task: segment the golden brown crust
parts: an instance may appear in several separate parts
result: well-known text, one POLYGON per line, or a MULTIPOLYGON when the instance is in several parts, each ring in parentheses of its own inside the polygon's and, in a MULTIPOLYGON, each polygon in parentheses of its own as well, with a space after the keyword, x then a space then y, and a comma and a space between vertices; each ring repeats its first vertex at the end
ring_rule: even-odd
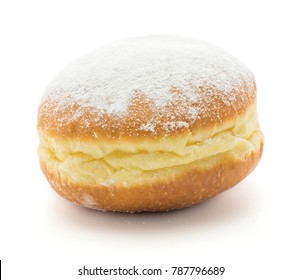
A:
POLYGON ((252 172, 261 158, 263 146, 262 141, 260 150, 252 153, 244 160, 235 159, 231 156, 219 162, 209 169, 194 169, 188 170, 186 174, 181 174, 176 178, 171 179, 168 181, 155 182, 151 184, 126 187, 88 186, 82 185, 78 185, 61 180, 57 175, 48 171, 45 163, 41 162, 41 167, 53 189, 63 197, 74 203, 87 207, 102 210, 123 211, 163 211, 183 208, 193 205, 218 194, 230 188, 235 185, 252 172))
POLYGON ((60 195, 77 204, 92 208, 116 211, 160 211, 181 208, 198 203, 231 187, 240 181, 254 169, 260 158, 262 151, 262 134, 258 124, 256 110, 256 86, 253 75, 247 67, 221 49, 201 41, 174 36, 146 36, 127 40, 97 50, 73 62, 59 73, 49 85, 46 90, 38 111, 38 128, 40 139, 39 155, 42 169, 51 185, 60 195))
POLYGON ((169 136, 185 134, 188 130, 192 132, 200 132, 208 130, 215 126, 236 118, 244 114, 247 110, 256 100, 256 86, 254 81, 252 89, 244 84, 240 92, 234 90, 226 95, 237 97, 226 105, 223 99, 225 93, 212 88, 198 88, 199 100, 187 104, 187 99, 183 105, 183 93, 174 87, 170 90, 173 94, 173 100, 169 105, 161 110, 156 109, 152 101, 147 99, 143 93, 138 92, 131 101, 126 116, 115 116, 97 112, 92 108, 86 107, 81 107, 73 103, 63 109, 57 110, 57 104, 47 99, 43 102, 39 108, 38 117, 38 129, 49 136, 61 139, 68 139, 73 138, 85 140, 94 139, 129 139, 133 140, 146 139, 154 139, 169 136), (174 129, 166 130, 166 124, 184 123, 188 126, 180 126, 174 129), (144 130, 140 128, 148 122, 154 123, 154 130, 144 130), (193 110, 199 114, 192 119, 189 111, 193 110), (213 98, 209 99, 204 97, 208 91, 212 93, 213 98))

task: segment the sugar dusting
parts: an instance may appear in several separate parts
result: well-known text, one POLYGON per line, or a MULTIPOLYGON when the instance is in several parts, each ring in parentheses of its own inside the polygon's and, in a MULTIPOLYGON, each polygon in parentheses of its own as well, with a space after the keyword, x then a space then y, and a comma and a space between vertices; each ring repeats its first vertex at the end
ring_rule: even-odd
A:
POLYGON ((189 126, 188 123, 187 123, 183 121, 173 121, 171 122, 166 122, 163 126, 163 128, 167 131, 172 131, 178 129, 178 128, 187 127, 189 126))
POLYGON ((140 126, 140 130, 149 131, 153 133, 155 133, 155 129, 154 125, 150 122, 145 123, 147 124, 143 124, 140 126))
POLYGON ((86 206, 87 207, 94 207, 92 206, 96 204, 96 203, 95 199, 90 195, 88 194, 84 194, 82 198, 82 204, 86 206))
MULTIPOLYGON (((126 115, 132 100, 140 92, 152 105, 159 115, 169 114, 166 109, 176 101, 180 105, 175 120, 169 119, 162 126, 166 132, 188 127, 201 114, 206 114, 207 107, 216 97, 217 92, 224 105, 230 107, 238 97, 239 91, 250 90, 253 86, 254 78, 252 73, 246 66, 222 49, 206 42, 194 39, 176 36, 146 36, 116 42, 98 49, 78 59, 63 69, 54 79, 46 89, 42 102, 46 100, 56 105, 56 110, 59 111, 73 104, 88 108, 96 112, 100 117, 104 114, 111 116, 122 117, 126 115), (189 119, 189 124, 178 116, 182 115, 189 119)), ((140 125, 140 130, 155 133, 157 125, 155 119, 140 125)), ((78 111, 74 113, 74 119, 82 117, 78 111)), ((85 125, 89 128, 89 121, 85 125)))

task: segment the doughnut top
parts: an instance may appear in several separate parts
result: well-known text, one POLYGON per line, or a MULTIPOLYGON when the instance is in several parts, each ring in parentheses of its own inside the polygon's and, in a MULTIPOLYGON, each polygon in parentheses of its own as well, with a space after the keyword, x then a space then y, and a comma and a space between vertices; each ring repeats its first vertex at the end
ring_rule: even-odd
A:
POLYGON ((197 130, 208 127, 244 112, 255 99, 256 86, 252 72, 241 62, 222 49, 206 42, 195 39, 176 36, 147 36, 124 40, 109 44, 77 59, 62 70, 47 87, 39 108, 38 126, 47 133, 65 136, 73 136, 77 134, 89 137, 108 137, 119 138, 123 136, 131 137, 168 135, 181 130, 197 130))

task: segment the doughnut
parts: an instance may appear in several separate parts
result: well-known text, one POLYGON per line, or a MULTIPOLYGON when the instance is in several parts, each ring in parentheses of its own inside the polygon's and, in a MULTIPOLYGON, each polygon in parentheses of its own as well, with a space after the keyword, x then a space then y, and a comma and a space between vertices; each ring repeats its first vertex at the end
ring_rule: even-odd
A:
POLYGON ((219 194, 237 184, 256 168, 262 154, 264 139, 258 122, 256 106, 256 86, 254 77, 250 69, 237 59, 221 48, 201 40, 172 35, 152 35, 127 39, 107 44, 75 60, 58 73, 46 88, 38 107, 37 128, 40 140, 38 151, 40 166, 49 183, 56 192, 64 198, 78 205, 99 210, 127 212, 154 211, 166 211, 191 206, 219 194))

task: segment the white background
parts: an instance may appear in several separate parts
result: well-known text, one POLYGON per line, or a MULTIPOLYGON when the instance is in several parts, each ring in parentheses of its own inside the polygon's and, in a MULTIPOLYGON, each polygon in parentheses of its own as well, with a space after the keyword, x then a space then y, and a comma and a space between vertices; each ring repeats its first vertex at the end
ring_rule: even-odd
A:
MULTIPOLYGON (((91 267, 100 266, 108 268, 137 266, 168 269, 172 266, 225 266, 227 271, 218 279, 301 279, 300 260, 300 219, 301 211, 300 152, 301 70, 300 9, 297 1, 189 1, 162 0, 142 1, 89 1, 2 1, 0 5, 0 74, 1 136, 0 257, 2 261, 3 279, 102 279, 96 276, 92 277, 77 276, 77 270, 84 265, 91 267), (190 36, 209 41, 221 46, 247 64, 255 73, 258 89, 258 109, 260 122, 265 135, 265 148, 263 158, 255 171, 235 188, 198 206, 168 213, 146 214, 122 214, 98 212, 77 207, 62 199, 51 190, 39 167, 37 153, 38 137, 36 131, 36 119, 38 103, 47 84, 62 67, 80 55, 111 41, 131 36, 148 34, 175 34, 190 36)), ((167 273, 160 277, 141 277, 138 279, 179 279, 167 273)), ((185 277, 180 279, 197 279, 202 277, 185 277)), ((115 279, 128 279, 120 276, 115 279)))

